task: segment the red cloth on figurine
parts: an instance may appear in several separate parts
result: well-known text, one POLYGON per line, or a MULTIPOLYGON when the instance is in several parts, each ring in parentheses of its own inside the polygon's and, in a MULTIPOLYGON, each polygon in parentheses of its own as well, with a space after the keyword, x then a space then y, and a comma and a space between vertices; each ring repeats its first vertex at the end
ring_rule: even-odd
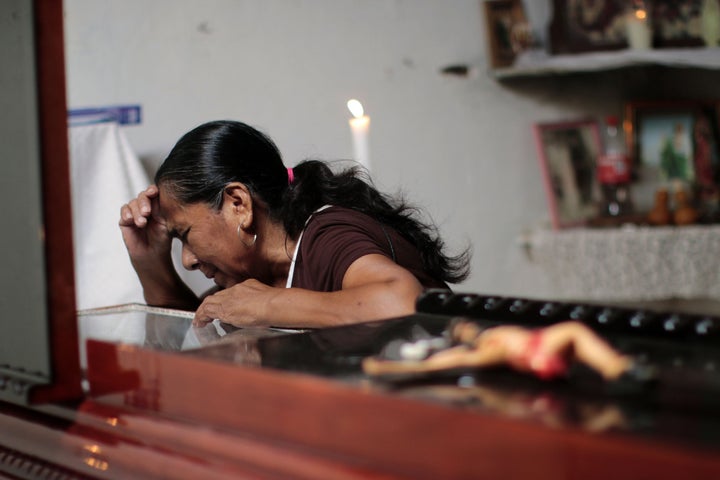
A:
POLYGON ((559 354, 548 354, 541 351, 542 341, 542 330, 537 330, 532 332, 525 349, 520 356, 512 357, 508 360, 511 365, 519 369, 531 372, 541 379, 551 379, 566 375, 568 368, 568 360, 559 354))

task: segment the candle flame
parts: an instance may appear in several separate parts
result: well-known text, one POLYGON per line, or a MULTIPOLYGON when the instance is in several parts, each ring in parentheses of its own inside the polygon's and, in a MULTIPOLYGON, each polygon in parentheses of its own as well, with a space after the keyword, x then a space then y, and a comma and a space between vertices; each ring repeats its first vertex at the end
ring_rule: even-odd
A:
POLYGON ((636 9, 635 15, 637 19, 641 20, 645 20, 647 17, 647 13, 645 10, 641 9, 637 10, 636 9))
POLYGON ((347 106, 350 111, 355 118, 361 118, 364 114, 364 110, 361 103, 357 99, 352 99, 347 102, 347 106))

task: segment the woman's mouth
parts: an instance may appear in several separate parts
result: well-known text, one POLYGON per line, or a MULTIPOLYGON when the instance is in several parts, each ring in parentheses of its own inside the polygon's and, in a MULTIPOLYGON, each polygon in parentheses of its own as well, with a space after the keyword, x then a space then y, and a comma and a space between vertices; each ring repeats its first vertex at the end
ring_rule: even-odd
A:
POLYGON ((201 272, 205 275, 205 277, 209 279, 213 279, 215 275, 215 272, 208 271, 201 268, 201 272))

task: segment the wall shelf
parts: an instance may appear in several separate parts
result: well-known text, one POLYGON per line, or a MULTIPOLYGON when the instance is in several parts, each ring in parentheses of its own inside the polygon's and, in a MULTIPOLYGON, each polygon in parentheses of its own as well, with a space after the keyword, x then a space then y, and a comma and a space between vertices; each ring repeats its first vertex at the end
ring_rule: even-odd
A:
POLYGON ((694 225, 682 227, 653 227, 633 226, 611 229, 576 228, 557 231, 543 229, 532 232, 523 239, 522 245, 527 250, 531 263, 543 272, 553 291, 553 297, 583 299, 597 301, 652 301, 674 299, 720 299, 720 225, 694 225))
POLYGON ((519 55, 512 67, 496 69, 492 72, 496 79, 501 80, 528 77, 541 77, 545 76, 607 71, 634 67, 661 66, 676 68, 697 68, 711 70, 720 70, 720 48, 684 48, 641 50, 627 50, 596 52, 579 54, 550 55, 544 51, 536 50, 527 51, 519 55))

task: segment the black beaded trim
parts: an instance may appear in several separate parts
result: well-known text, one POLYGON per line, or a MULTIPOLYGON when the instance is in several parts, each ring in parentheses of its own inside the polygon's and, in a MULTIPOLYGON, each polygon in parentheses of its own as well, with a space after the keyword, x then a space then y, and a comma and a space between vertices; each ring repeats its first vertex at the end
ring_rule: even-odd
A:
POLYGON ((720 343, 720 317, 705 315, 668 312, 593 304, 461 293, 437 289, 429 290, 419 297, 416 303, 416 308, 419 313, 435 314, 450 316, 458 316, 531 326, 540 326, 568 320, 579 321, 600 332, 611 333, 635 334, 652 337, 695 340, 716 344, 720 343))

